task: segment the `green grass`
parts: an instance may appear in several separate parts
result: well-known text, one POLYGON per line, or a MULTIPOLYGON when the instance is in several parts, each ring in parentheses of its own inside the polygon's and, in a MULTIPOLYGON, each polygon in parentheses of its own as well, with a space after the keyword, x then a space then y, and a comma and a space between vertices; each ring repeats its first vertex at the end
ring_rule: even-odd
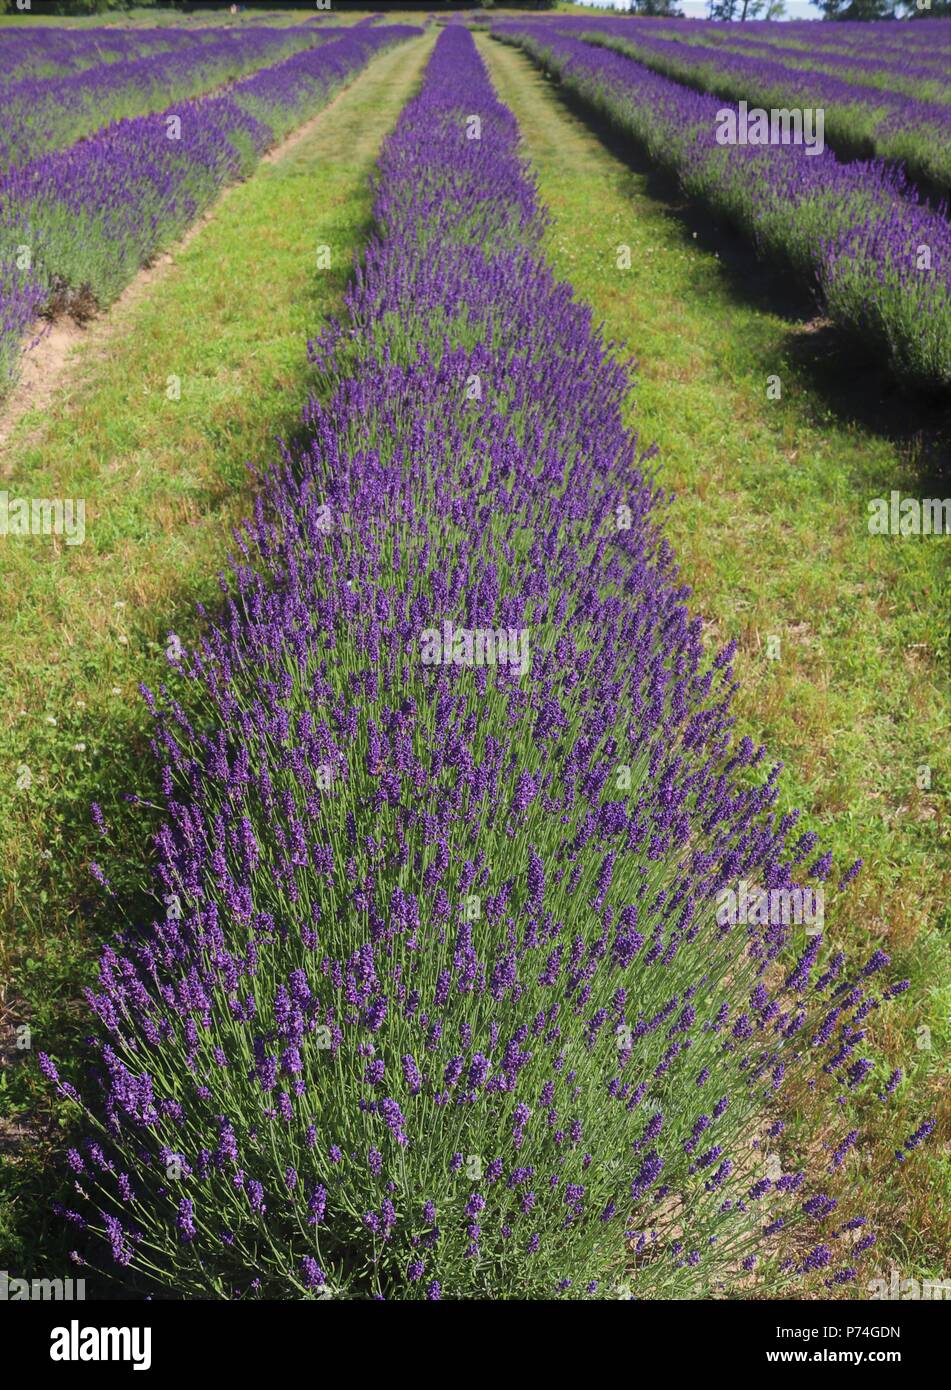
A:
POLYGON ((209 220, 140 296, 92 329, 51 409, 24 417, 0 457, 0 486, 15 496, 86 499, 86 542, 73 548, 40 536, 0 540, 0 587, 8 597, 0 643, 0 883, 0 1267, 38 1277, 63 1273, 64 1235, 49 1209, 57 1125, 62 1121, 32 1060, 45 1049, 72 1069, 83 1012, 79 988, 93 979, 99 943, 113 927, 87 873, 96 850, 88 804, 98 800, 127 850, 130 882, 116 885, 131 915, 148 909, 132 876, 149 855, 120 798, 127 789, 147 793, 153 773, 146 740, 147 716, 136 686, 161 682, 168 631, 187 637, 195 630, 194 602, 215 600, 217 572, 229 548, 229 524, 248 512, 252 488, 246 465, 275 459, 274 437, 295 431, 310 383, 304 343, 340 305, 354 260, 371 229, 370 174, 382 139, 413 90, 434 39, 408 41, 377 59, 316 121, 296 146, 223 195, 209 220), (331 247, 331 269, 317 270, 317 246, 331 247), (30 1049, 18 1050, 16 1028, 30 1028, 30 1049), (180 399, 168 399, 169 377, 180 380, 180 399))
POLYGON ((890 1152, 930 1113, 940 1118, 932 1144, 882 1182, 881 1169, 846 1168, 849 1185, 881 1223, 880 1265, 939 1277, 951 1243, 951 1179, 947 1157, 951 999, 948 891, 951 691, 948 678, 951 550, 946 538, 874 538, 867 533, 867 502, 895 488, 918 497, 948 494, 937 472, 946 426, 921 402, 906 401, 822 323, 791 301, 781 277, 759 268, 737 243, 692 218, 672 189, 607 142, 567 107, 549 82, 516 49, 479 37, 500 97, 513 111, 553 220, 546 242, 551 263, 605 323, 607 336, 640 359, 631 418, 645 443, 659 443, 663 482, 676 494, 667 530, 712 641, 739 640, 737 724, 785 764, 784 807, 799 806, 842 861, 866 860, 849 906, 829 927, 828 938, 860 954, 882 945, 892 956, 894 976, 914 982, 889 1026, 872 1027, 874 1042, 912 1077, 891 1104, 856 1113, 856 1123, 890 1152), (921 765, 930 766, 931 789, 916 786, 921 765), (630 269, 619 269, 617 247, 630 247, 630 269), (769 377, 779 377, 781 399, 767 398, 769 377), (769 637, 779 637, 779 660, 769 659, 769 637))

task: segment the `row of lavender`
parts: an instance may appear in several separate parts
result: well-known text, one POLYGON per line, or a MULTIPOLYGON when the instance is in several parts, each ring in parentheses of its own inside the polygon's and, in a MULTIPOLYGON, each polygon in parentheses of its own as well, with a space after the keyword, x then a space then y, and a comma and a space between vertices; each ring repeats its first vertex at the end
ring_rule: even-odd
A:
POLYGON ((694 44, 780 59, 784 64, 829 73, 846 81, 855 81, 929 100, 951 102, 951 85, 947 70, 951 61, 951 25, 940 23, 923 31, 924 42, 889 44, 883 33, 886 26, 880 26, 865 36, 861 45, 826 44, 814 24, 811 40, 795 33, 790 37, 786 32, 788 24, 774 25, 766 32, 749 32, 744 25, 737 30, 718 25, 650 26, 648 32, 694 44), (948 41, 943 46, 939 38, 943 34, 948 41))
POLYGON ((26 77, 41 78, 76 73, 101 64, 138 59, 150 53, 169 52, 186 44, 217 40, 218 32, 212 29, 188 30, 177 28, 145 28, 141 29, 105 28, 74 29, 63 26, 27 25, 21 27, 0 29, 0 69, 3 84, 26 77))
POLYGON ((0 177, 0 387, 14 375, 25 331, 41 309, 103 305, 111 301, 161 246, 181 234, 227 182, 247 171, 267 148, 327 101, 332 91, 387 46, 420 31, 410 25, 339 30, 339 36, 252 74, 222 94, 195 101, 178 102, 168 111, 121 120, 64 150, 48 153, 0 177))
MULTIPOLYGON (((806 50, 820 55, 863 56, 870 62, 870 54, 899 62, 906 56, 915 62, 933 58, 937 63, 951 58, 951 24, 946 20, 929 20, 928 25, 896 25, 892 22, 837 22, 833 25, 818 24, 814 21, 749 21, 742 24, 742 35, 751 40, 774 43, 777 47, 806 50)), ((704 24, 703 28, 717 35, 725 35, 725 26, 704 24)), ((691 22, 685 27, 698 32, 701 26, 691 22)))
POLYGON ((62 149, 117 120, 161 110, 204 93, 325 41, 335 32, 300 26, 292 28, 259 27, 219 31, 212 37, 196 38, 190 33, 179 34, 172 48, 86 68, 74 74, 43 79, 30 76, 0 85, 0 172, 21 167, 48 151, 62 149))
MULTIPOLYGON (((223 23, 220 15, 214 23, 194 23, 182 28, 180 22, 157 27, 92 27, 88 29, 26 24, 7 28, 0 27, 0 82, 5 85, 29 77, 36 79, 63 77, 96 67, 139 59, 145 56, 216 44, 226 35, 236 36, 250 27, 269 27, 268 16, 256 15, 252 22, 223 23)), ((316 25, 329 34, 333 32, 335 15, 320 14, 303 18, 311 29, 316 25)))
POLYGON ((781 260, 809 286, 817 286, 825 311, 843 329, 879 352, 900 378, 926 390, 944 392, 951 384, 951 229, 943 208, 932 209, 901 172, 880 161, 840 162, 829 149, 803 143, 743 143, 743 121, 736 106, 667 79, 632 58, 560 33, 552 24, 514 22, 495 25, 494 34, 521 47, 534 59, 558 75, 565 87, 676 175, 685 191, 722 214, 752 238, 761 254, 781 260), (732 113, 734 143, 722 142, 723 132, 732 133, 723 113, 732 113))
MULTIPOLYGON (((616 20, 557 20, 557 30, 619 47, 655 71, 720 97, 768 108, 808 107, 823 110, 826 140, 845 158, 877 156, 904 165, 912 179, 945 195, 951 190, 951 103, 947 57, 937 71, 904 60, 900 70, 905 73, 905 90, 892 90, 886 68, 877 84, 863 80, 863 69, 839 72, 835 55, 802 54, 802 66, 792 62, 773 44, 759 43, 760 51, 742 52, 743 40, 722 31, 738 27, 699 24, 675 36, 653 24, 616 20), (925 98, 922 90, 928 81, 942 93, 925 98)), ((875 56, 865 56, 865 67, 876 62, 875 56)), ((943 30, 951 33, 951 21, 943 30)))
POLYGON ((749 742, 731 738, 731 649, 708 658, 660 525, 665 504, 651 454, 622 424, 629 374, 538 254, 544 217, 518 152, 515 120, 496 99, 469 32, 453 25, 440 35, 421 88, 383 147, 375 211, 380 230, 348 295, 348 315, 310 347, 321 388, 304 413, 308 442, 265 477, 254 518, 236 533, 223 613, 150 701, 167 819, 156 840, 162 917, 106 949, 92 1003, 98 1034, 84 1108, 93 1136, 71 1152, 79 1260, 105 1248, 122 1269, 185 1296, 561 1298, 706 1295, 763 1277, 763 1287, 849 1284, 875 1240, 858 1212, 839 1209, 824 1184, 862 1149, 849 1112, 875 1076, 861 1050, 866 1018, 904 988, 876 988, 888 961, 879 951, 859 971, 780 920, 749 925, 715 914, 718 891, 744 877, 785 895, 823 887, 831 859, 775 809, 778 773, 749 742), (810 1173, 784 1163, 784 1103, 810 1088, 826 1151, 810 1173))
POLYGON ((861 42, 829 41, 821 26, 812 24, 807 34, 786 23, 754 27, 712 23, 648 21, 634 26, 625 26, 632 39, 642 35, 676 39, 685 45, 771 57, 783 63, 825 71, 844 79, 930 100, 951 101, 947 64, 951 58, 951 23, 941 21, 900 31, 903 38, 891 43, 886 36, 887 24, 868 28, 861 42))

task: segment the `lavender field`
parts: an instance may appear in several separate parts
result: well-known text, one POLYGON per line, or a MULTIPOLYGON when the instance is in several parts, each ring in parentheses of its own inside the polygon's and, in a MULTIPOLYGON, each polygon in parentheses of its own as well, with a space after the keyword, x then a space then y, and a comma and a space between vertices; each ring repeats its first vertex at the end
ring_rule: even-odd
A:
MULTIPOLYGON (((710 70, 703 65, 709 54, 693 43, 635 37, 632 48, 624 21, 609 21, 594 29, 581 19, 571 25, 502 23, 496 31, 503 40, 518 43, 605 118, 646 148, 652 159, 672 169, 685 191, 740 227, 764 256, 783 261, 801 280, 817 286, 828 316, 858 338, 874 342, 896 372, 921 387, 946 391, 951 383, 951 240, 947 201, 913 182, 923 170, 945 189, 949 183, 939 163, 951 153, 951 108, 898 98, 889 108, 886 94, 849 88, 843 97, 824 76, 773 73, 767 60, 715 56, 710 70), (855 134, 854 148, 868 144, 874 158, 846 158, 825 145, 825 125, 795 127, 791 109, 835 112, 837 102, 850 113, 855 103, 891 134, 887 140, 855 134), (742 91, 744 111, 722 102, 742 91), (765 117, 748 122, 749 107, 765 117), (766 112, 784 112, 782 125, 766 112), (932 145, 942 158, 929 158, 932 145)), ((841 134, 841 148, 848 149, 853 137, 841 134)))
MULTIPOLYGON (((0 656, 0 902, 0 1299, 126 1301, 177 1336, 173 1306, 323 1301, 682 1302, 735 1326, 752 1367, 784 1336, 826 1336, 834 1359, 875 1359, 878 1323, 899 1327, 906 1365, 923 1346, 918 1325, 853 1303, 951 1296, 948 637, 951 428, 951 18, 826 22, 624 14, 582 7, 134 7, 103 3, 104 23, 15 14, 0 32, 0 582, 10 597, 0 656)), ((107 1359, 93 1327, 88 1357, 54 1308, 43 1359, 107 1359)), ((126 1361, 151 1366, 132 1329, 126 1361)))

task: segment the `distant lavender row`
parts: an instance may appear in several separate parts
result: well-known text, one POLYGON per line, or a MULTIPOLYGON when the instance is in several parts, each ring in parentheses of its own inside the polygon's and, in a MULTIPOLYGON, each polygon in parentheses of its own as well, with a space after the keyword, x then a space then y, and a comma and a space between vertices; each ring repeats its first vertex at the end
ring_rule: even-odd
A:
POLYGON ((88 68, 70 76, 45 79, 29 78, 0 87, 0 170, 21 166, 49 150, 62 149, 116 120, 163 110, 173 102, 187 100, 298 52, 326 42, 335 32, 300 26, 284 28, 259 27, 218 31, 218 36, 159 52, 88 68))
MULTIPOLYGON (((732 732, 732 648, 708 655, 666 539, 652 450, 624 427, 630 374, 538 252, 544 213, 518 154, 518 126, 494 94, 468 30, 452 24, 440 35, 422 87, 383 146, 372 240, 340 321, 311 346, 322 389, 305 411, 306 442, 268 474, 253 518, 236 533, 223 610, 152 697, 166 821, 156 837, 156 894, 169 909, 102 952, 85 1112, 90 1136, 68 1155, 78 1196, 62 1214, 83 1258, 108 1261, 181 1297, 567 1299, 714 1297, 726 1288, 826 1290, 853 1283, 876 1238, 849 1199, 826 1194, 829 1172, 875 1161, 844 1108, 874 1084, 863 1020, 903 991, 881 950, 857 968, 784 920, 732 923, 715 918, 718 889, 746 875, 781 893, 834 880, 830 856, 775 808, 780 770, 732 732), (784 1139, 784 1112, 807 1095, 816 1142, 804 1163, 784 1139)), ((117 852, 100 808, 93 811, 110 856, 117 852)))
POLYGON ((182 233, 227 181, 249 170, 264 150, 325 103, 332 91, 386 46, 421 31, 409 26, 338 31, 334 39, 245 78, 224 94, 197 101, 177 103, 171 111, 121 120, 64 150, 47 154, 0 178, 0 245, 6 253, 0 263, 0 383, 13 376, 23 334, 37 312, 52 300, 61 307, 110 301, 160 246, 182 233))
POLYGON ((706 24, 702 30, 688 26, 663 30, 655 27, 647 31, 649 36, 679 41, 693 47, 708 48, 778 61, 790 67, 820 73, 824 72, 849 82, 877 87, 893 93, 902 92, 925 101, 951 102, 951 80, 949 76, 949 56, 928 51, 902 51, 894 53, 878 48, 853 52, 842 47, 826 47, 817 42, 811 48, 798 44, 784 44, 774 39, 747 34, 741 26, 723 26, 706 24))
POLYGON ((882 157, 905 165, 912 180, 946 194, 951 190, 951 100, 926 100, 843 76, 788 64, 780 53, 754 55, 729 51, 719 43, 683 42, 623 20, 585 20, 557 21, 558 32, 590 35, 633 56, 655 71, 717 96, 762 107, 802 107, 823 108, 826 140, 844 158, 882 157))
MULTIPOLYGON (((929 19, 926 23, 896 24, 892 21, 876 22, 837 22, 833 24, 821 24, 814 21, 747 21, 741 26, 744 34, 784 47, 796 45, 816 52, 870 53, 901 57, 905 54, 951 58, 951 19, 929 19)), ((737 26, 710 24, 705 22, 687 21, 686 25, 690 30, 709 29, 720 35, 737 26)), ((647 21, 658 27, 670 24, 667 20, 647 21)))
POLYGON ((217 32, 209 29, 151 28, 134 29, 104 28, 76 29, 66 27, 28 26, 0 29, 0 85, 26 77, 41 78, 78 72, 96 66, 122 60, 128 60, 217 38, 217 32))
POLYGON ((820 154, 795 144, 718 144, 718 113, 730 104, 680 84, 621 54, 563 35, 548 24, 498 23, 495 34, 522 46, 537 61, 546 65, 578 96, 638 143, 660 164, 674 173, 687 193, 700 198, 751 237, 762 254, 781 259, 809 285, 818 285, 827 312, 840 326, 880 352, 898 375, 922 387, 946 390, 951 384, 951 230, 943 209, 931 210, 901 175, 880 161, 841 163, 828 148, 820 154))
POLYGON ((637 28, 649 34, 730 48, 736 47, 769 54, 784 61, 799 61, 836 64, 845 72, 853 65, 874 72, 891 72, 896 75, 926 73, 946 91, 949 84, 948 64, 951 60, 951 21, 938 21, 913 28, 921 40, 916 43, 908 27, 901 27, 901 39, 892 42, 889 37, 897 32, 891 24, 863 24, 849 26, 862 33, 842 36, 830 26, 810 24, 805 28, 786 22, 735 25, 692 21, 674 23, 659 20, 645 22, 637 28))

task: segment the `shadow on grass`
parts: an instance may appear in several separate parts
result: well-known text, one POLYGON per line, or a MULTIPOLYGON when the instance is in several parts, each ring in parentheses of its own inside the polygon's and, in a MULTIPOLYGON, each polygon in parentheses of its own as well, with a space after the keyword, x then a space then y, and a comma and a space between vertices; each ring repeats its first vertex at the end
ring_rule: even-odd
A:
MULTIPOLYGON (((28 794, 19 835, 37 851, 16 868, 0 908, 0 961, 7 984, 0 999, 0 1161, 4 1201, 0 1205, 0 1266, 12 1278, 83 1277, 87 1299, 143 1297, 148 1290, 140 1283, 76 1266, 71 1251, 98 1261, 103 1251, 97 1241, 94 1253, 81 1229, 56 1213, 55 1205, 72 1206, 72 1181, 62 1157, 66 1147, 89 1134, 89 1127, 41 1075, 36 1055, 42 1051, 53 1057, 62 1077, 83 1092, 89 1063, 83 1040, 92 1029, 82 990, 95 986, 100 950, 122 931, 127 937, 154 918, 162 903, 158 887, 150 889, 153 837, 162 822, 159 764, 149 745, 153 727, 143 700, 97 712, 97 735, 107 753, 100 766, 78 777, 68 762, 56 771, 47 795, 28 794), (90 802, 100 803, 111 832, 105 845, 91 823, 90 802), (108 874, 114 897, 98 889, 87 867, 95 860, 108 874), (33 1039, 26 1047, 17 1041, 26 1025, 33 1039), (39 846, 53 844, 58 856, 45 858, 39 846), (142 803, 134 805, 123 798, 133 791, 142 803)), ((174 630, 188 646, 205 628, 196 607, 200 602, 214 615, 222 601, 217 569, 196 589, 184 581, 169 592, 160 630, 174 630)), ((282 386, 272 434, 295 450, 309 439, 301 417, 309 395, 320 395, 302 338, 299 370, 292 390, 282 386)), ((344 264, 331 275, 315 271, 306 291, 315 336, 326 319, 321 309, 329 297, 339 306, 353 271, 344 264)), ((169 668, 157 655, 140 662, 140 680, 158 690, 169 668)), ((354 229, 359 254, 376 227, 369 216, 354 229)), ((254 484, 249 477, 245 515, 251 515, 254 484)), ((270 458, 280 457, 276 441, 270 458)))
POLYGON ((670 222, 681 229, 683 246, 715 253, 731 296, 742 304, 786 319, 789 324, 781 355, 822 405, 842 421, 893 442, 907 460, 908 478, 883 480, 883 486, 912 481, 920 489, 947 484, 951 470, 951 401, 905 387, 863 340, 826 320, 816 292, 804 287, 786 268, 758 257, 745 234, 698 201, 687 197, 673 174, 659 167, 625 129, 595 111, 553 77, 545 82, 555 101, 596 135, 608 151, 632 173, 643 179, 646 193, 670 215, 670 222))

